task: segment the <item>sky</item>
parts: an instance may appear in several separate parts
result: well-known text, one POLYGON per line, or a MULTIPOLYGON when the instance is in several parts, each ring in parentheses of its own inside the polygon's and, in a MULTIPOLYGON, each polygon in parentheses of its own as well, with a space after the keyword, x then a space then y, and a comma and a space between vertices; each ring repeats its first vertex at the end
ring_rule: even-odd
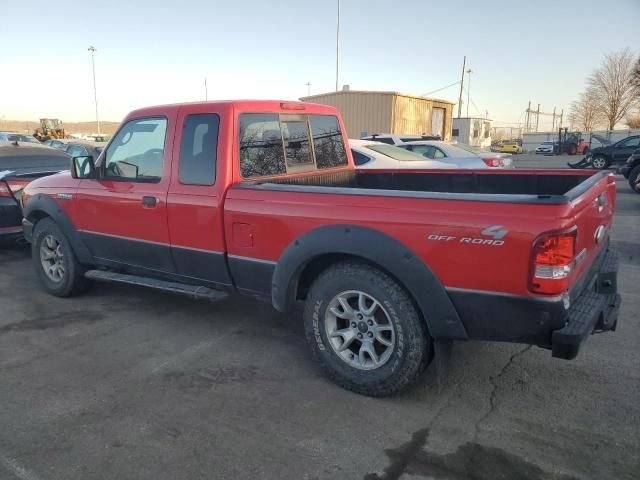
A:
MULTIPOLYGON (((0 119, 29 120, 52 116, 67 121, 94 121, 95 111, 89 45, 96 46, 95 67, 100 120, 119 121, 131 109, 156 104, 205 100, 204 78, 208 79, 208 100, 242 98, 271 99, 296 99, 307 94, 307 81, 313 94, 335 90, 336 21, 337 1, 283 0, 179 0, 104 0, 93 4, 84 0, 61 0, 43 10, 38 2, 25 3, 2 0, 0 83, 0 119)), ((601 63, 605 54, 630 46, 639 55, 640 0, 564 0, 509 1, 495 0, 450 2, 439 0, 341 0, 340 55, 339 84, 348 84, 354 90, 385 90, 421 95, 456 82, 460 79, 463 55, 472 71, 469 115, 488 114, 496 126, 514 126, 523 121, 528 101, 545 111, 567 109, 583 89, 587 75, 601 63)), ((457 102, 459 86, 454 85, 430 95, 457 102)))

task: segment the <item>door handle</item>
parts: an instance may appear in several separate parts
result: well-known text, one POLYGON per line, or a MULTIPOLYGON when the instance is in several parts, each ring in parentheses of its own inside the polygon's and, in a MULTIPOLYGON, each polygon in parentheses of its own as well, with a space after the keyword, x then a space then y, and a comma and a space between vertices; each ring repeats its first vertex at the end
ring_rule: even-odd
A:
POLYGON ((142 204, 147 207, 155 207, 157 204, 157 198, 152 196, 143 196, 142 199, 142 204))

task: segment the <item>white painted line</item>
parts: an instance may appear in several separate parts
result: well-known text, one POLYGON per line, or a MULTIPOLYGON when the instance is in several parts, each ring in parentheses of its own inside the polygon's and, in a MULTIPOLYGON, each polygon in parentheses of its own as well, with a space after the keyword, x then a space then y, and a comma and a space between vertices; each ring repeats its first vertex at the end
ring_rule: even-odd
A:
POLYGON ((0 453, 0 464, 7 470, 20 480, 41 480, 40 478, 23 467, 15 460, 11 458, 7 457, 0 453))

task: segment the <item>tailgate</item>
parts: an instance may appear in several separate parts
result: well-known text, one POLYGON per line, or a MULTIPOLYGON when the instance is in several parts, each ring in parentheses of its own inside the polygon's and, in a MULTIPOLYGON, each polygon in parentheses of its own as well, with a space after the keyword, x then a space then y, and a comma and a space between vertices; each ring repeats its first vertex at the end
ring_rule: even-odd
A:
MULTIPOLYGON (((584 191, 571 200, 572 210, 574 217, 574 223, 577 228, 575 266, 572 285, 579 288, 572 288, 572 294, 579 294, 582 289, 582 284, 589 269, 598 255, 608 243, 610 230, 615 207, 616 184, 613 174, 605 174, 601 172, 597 175, 601 178, 584 191)), ((579 185, 575 190, 581 190, 579 185)), ((569 196, 573 192, 568 192, 569 196)))

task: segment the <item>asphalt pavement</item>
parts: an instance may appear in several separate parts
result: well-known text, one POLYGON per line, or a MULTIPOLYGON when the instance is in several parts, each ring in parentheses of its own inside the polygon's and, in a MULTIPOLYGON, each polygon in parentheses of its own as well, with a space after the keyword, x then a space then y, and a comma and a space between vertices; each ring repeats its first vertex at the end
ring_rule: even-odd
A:
MULTIPOLYGON (((622 254, 619 287, 623 300, 617 332, 591 336, 576 361, 553 360, 548 350, 520 345, 477 342, 455 343, 450 351, 443 351, 414 387, 394 398, 373 399, 347 392, 325 379, 311 359, 301 330, 300 311, 285 316, 266 305, 241 296, 215 305, 134 287, 96 284, 90 293, 73 299, 60 299, 45 295, 36 282, 27 247, 0 248, 0 480, 129 479, 406 479, 640 479, 640 197, 620 178, 612 238, 622 254)), ((563 166, 568 157, 522 156, 515 159, 519 167, 563 166)))

